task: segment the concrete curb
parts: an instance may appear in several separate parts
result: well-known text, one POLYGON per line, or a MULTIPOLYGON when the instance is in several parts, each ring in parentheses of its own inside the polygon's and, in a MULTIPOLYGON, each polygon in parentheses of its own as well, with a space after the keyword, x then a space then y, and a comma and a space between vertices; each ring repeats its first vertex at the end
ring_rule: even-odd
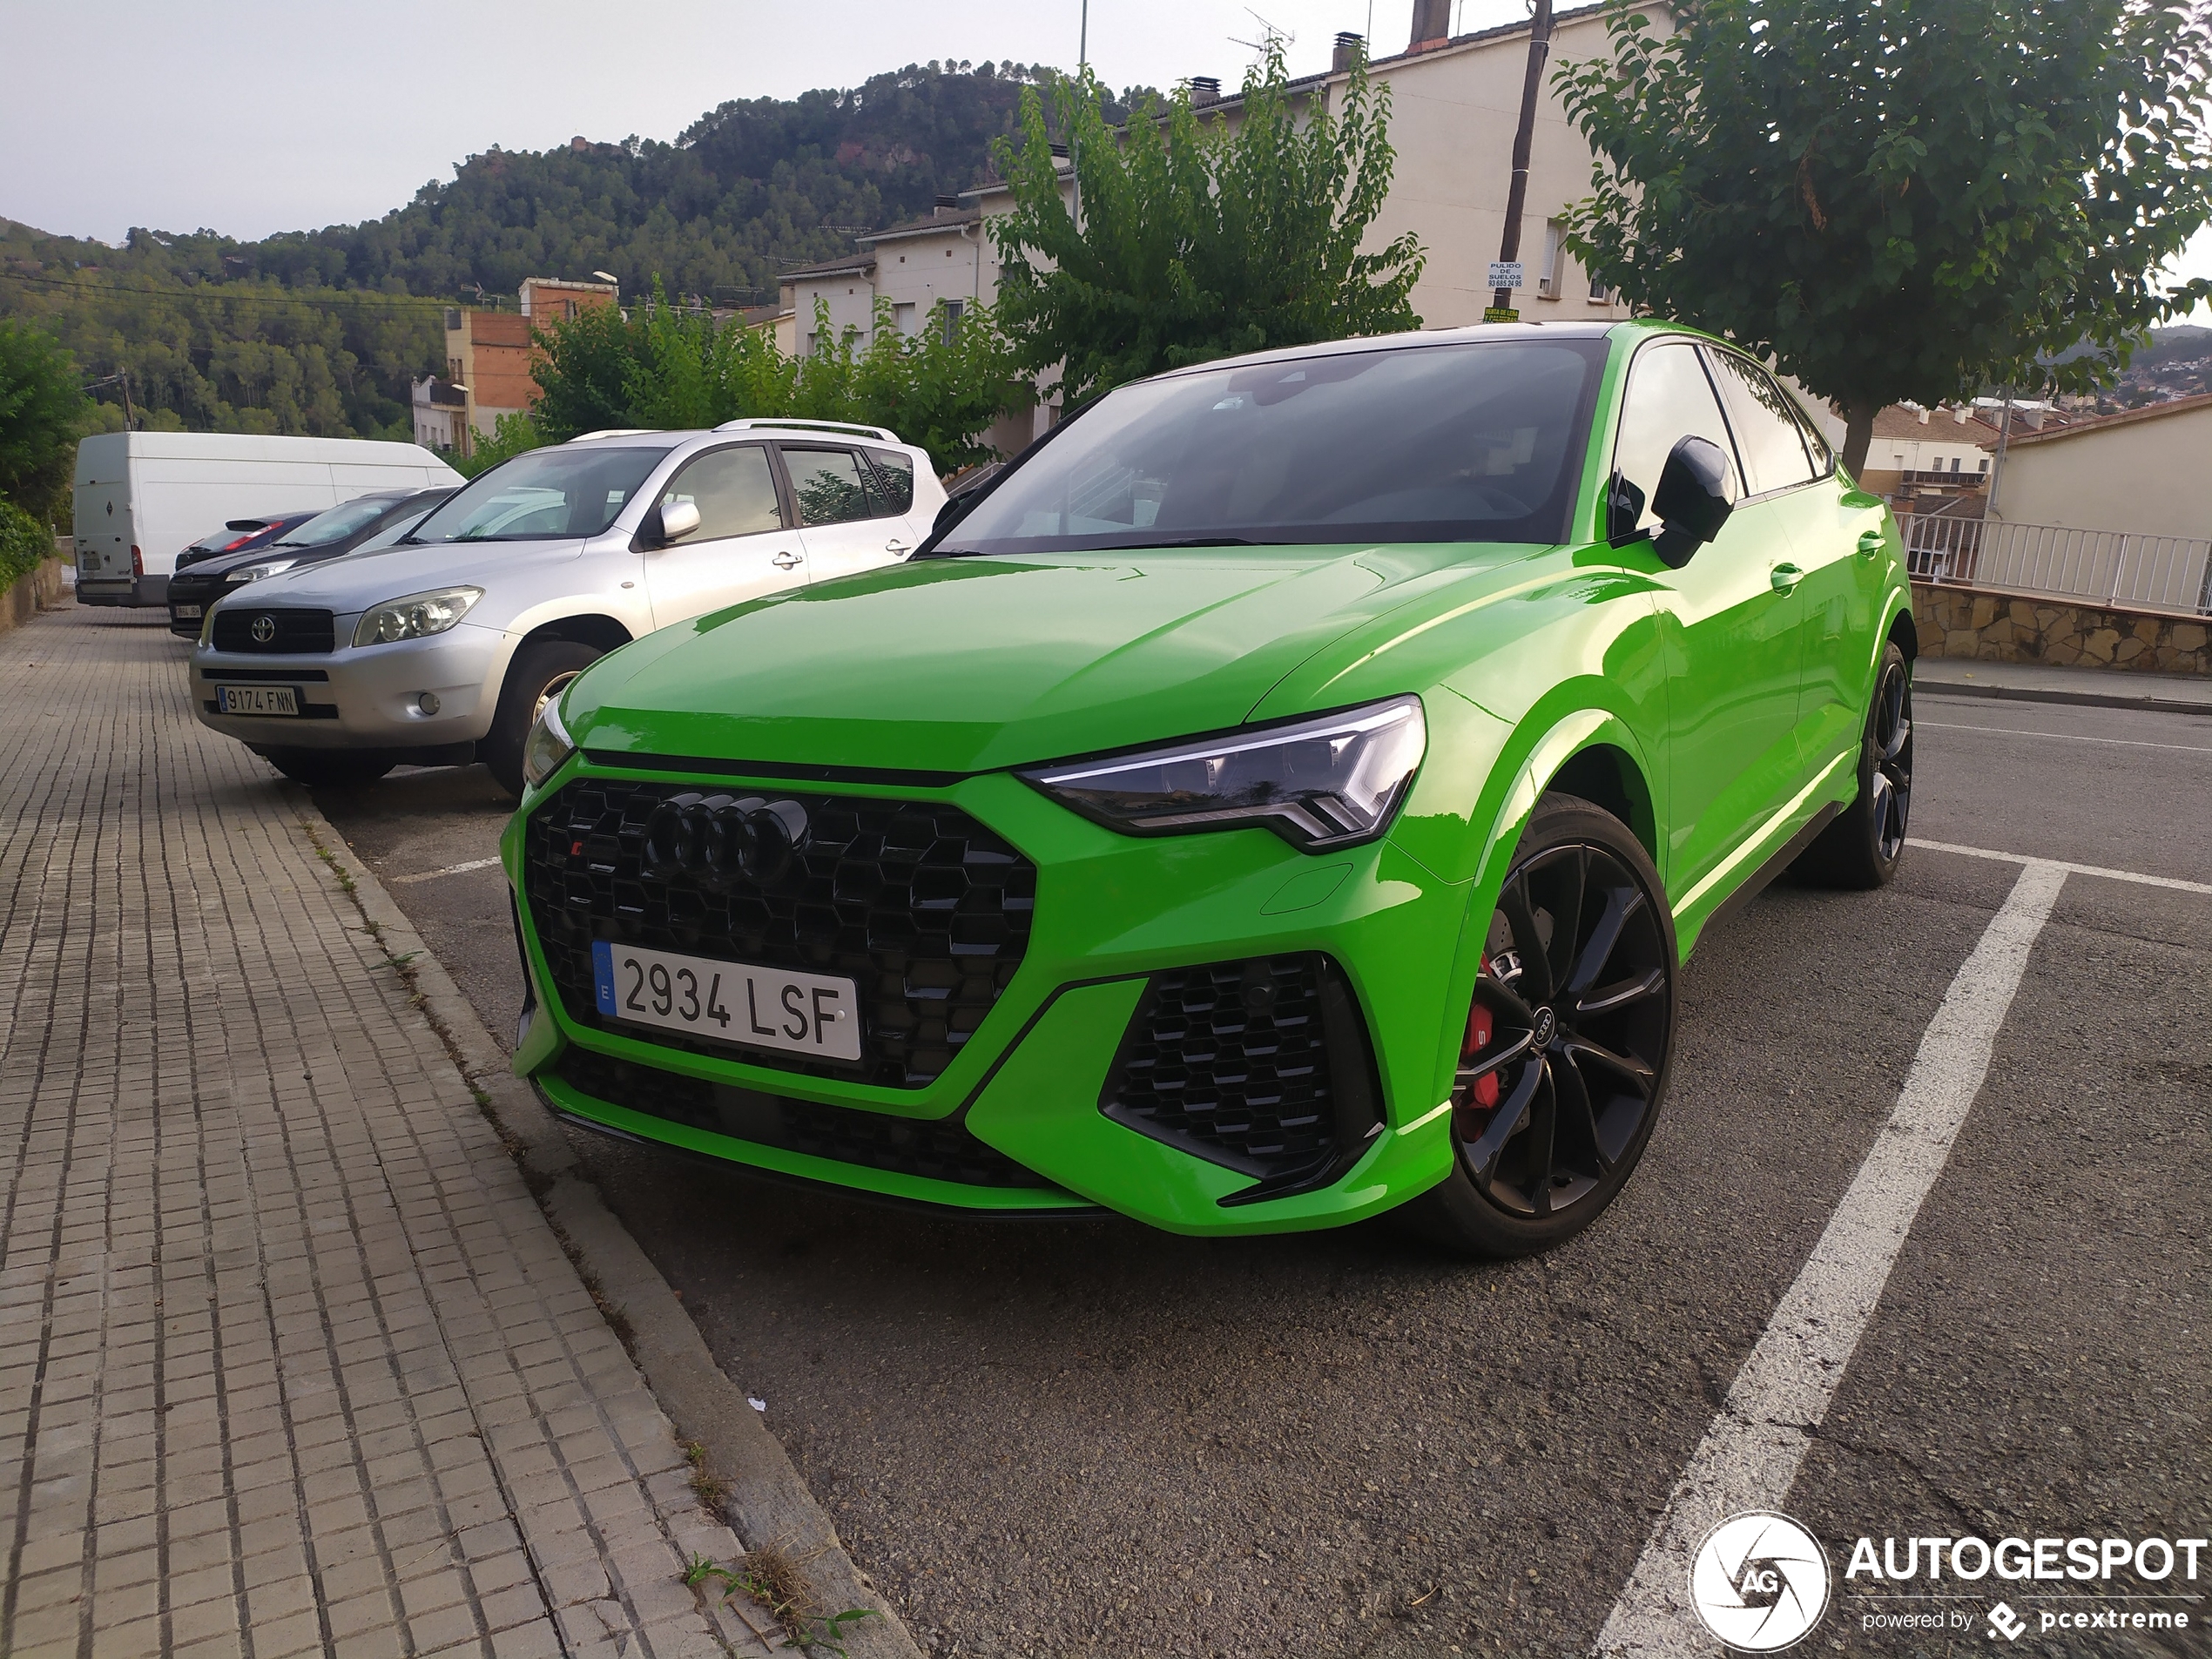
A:
POLYGON ((2028 701, 2048 704, 2119 708, 2212 716, 2212 700, 2193 700, 2154 695, 2079 691, 2056 688, 2024 687, 1924 678, 1916 671, 1914 690, 1917 695, 2028 701))
POLYGON ((775 1542, 798 1562, 827 1613, 868 1607, 881 1616, 846 1627, 842 1641, 852 1659, 921 1659, 921 1651, 899 1616, 853 1562, 785 1451, 711 1355, 699 1331, 659 1271, 579 1170, 564 1131, 527 1083, 518 1078, 463 993, 386 891, 299 786, 287 786, 296 796, 301 824, 354 884, 355 900, 390 957, 403 958, 424 1012, 514 1150, 545 1210, 610 1305, 630 1325, 635 1361, 681 1437, 704 1447, 705 1467, 729 1483, 725 1517, 748 1550, 775 1542))

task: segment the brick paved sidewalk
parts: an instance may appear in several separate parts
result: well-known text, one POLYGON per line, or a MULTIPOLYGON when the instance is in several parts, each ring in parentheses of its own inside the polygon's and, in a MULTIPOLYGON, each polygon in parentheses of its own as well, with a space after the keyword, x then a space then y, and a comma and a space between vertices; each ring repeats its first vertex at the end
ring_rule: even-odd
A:
POLYGON ((772 1650, 732 1608, 704 1602, 679 1581, 691 1552, 733 1561, 733 1535, 697 1506, 674 1435, 439 1041, 315 852, 269 768, 190 718, 184 652, 154 615, 71 609, 0 638, 0 1656, 186 1655, 633 1654, 663 1658, 772 1650))

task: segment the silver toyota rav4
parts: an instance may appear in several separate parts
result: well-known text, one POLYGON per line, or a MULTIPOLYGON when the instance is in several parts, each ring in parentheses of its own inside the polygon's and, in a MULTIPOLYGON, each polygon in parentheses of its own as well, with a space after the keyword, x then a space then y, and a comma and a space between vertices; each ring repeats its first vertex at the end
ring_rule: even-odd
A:
POLYGON ((749 598, 899 561, 927 533, 945 497, 927 455, 881 428, 792 421, 740 421, 705 432, 607 432, 527 453, 488 471, 454 495, 397 544, 256 582, 210 608, 192 661, 191 691, 200 719, 307 785, 372 782, 397 765, 459 765, 482 759, 506 789, 520 793, 522 749, 539 708, 594 658, 645 633, 749 598))

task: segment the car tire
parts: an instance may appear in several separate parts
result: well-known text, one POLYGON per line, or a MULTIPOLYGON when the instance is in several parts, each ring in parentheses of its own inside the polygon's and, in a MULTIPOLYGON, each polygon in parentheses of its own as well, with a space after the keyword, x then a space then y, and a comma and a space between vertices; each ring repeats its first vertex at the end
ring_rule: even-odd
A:
POLYGON ((286 777, 311 788, 365 786, 378 781, 397 765, 396 759, 376 751, 324 751, 277 748, 266 751, 265 758, 286 777))
POLYGON ((1888 884, 1900 866, 1905 853, 1911 799, 1913 747, 1911 670, 1900 647, 1893 641, 1885 644, 1862 739, 1856 798, 1799 856, 1792 869, 1802 880, 1838 888, 1871 890, 1888 884))
POLYGON ((573 641, 543 640, 523 646, 511 662, 504 679, 491 730, 479 746, 479 756, 502 788, 519 798, 524 788, 522 769, 525 744, 541 706, 604 653, 596 647, 573 641))
POLYGON ((1453 1171, 1399 1211, 1402 1227, 1453 1253, 1494 1258, 1522 1257, 1554 1247, 1590 1224, 1618 1195, 1639 1162, 1666 1092, 1675 1022, 1676 935, 1663 887, 1644 847, 1618 819, 1581 798, 1552 793, 1537 803, 1501 889, 1467 1021, 1452 1097, 1453 1171), (1558 920, 1572 915, 1562 948, 1558 920))

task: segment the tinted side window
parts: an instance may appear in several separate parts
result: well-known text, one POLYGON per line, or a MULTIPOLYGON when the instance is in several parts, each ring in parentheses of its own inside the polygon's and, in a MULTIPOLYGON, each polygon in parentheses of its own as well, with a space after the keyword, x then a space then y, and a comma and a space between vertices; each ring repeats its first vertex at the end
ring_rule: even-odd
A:
POLYGON ((868 478, 858 456, 850 450, 782 447, 782 452, 791 479, 802 526, 826 526, 874 516, 867 494, 868 478))
POLYGON ((683 468, 663 491, 659 504, 688 500, 698 508, 701 527, 690 539, 695 542, 749 534, 783 528, 783 519, 765 445, 752 444, 714 450, 697 457, 683 468))
POLYGON ((1633 361, 1615 451, 1615 468, 1621 482, 1614 495, 1618 509, 1609 532, 1616 536, 1659 523, 1649 506, 1669 454, 1681 438, 1695 435, 1713 442, 1731 462, 1731 491, 1742 495, 1730 436, 1696 349, 1688 342, 1663 344, 1642 350, 1633 361))
POLYGON ((1800 428, 1781 388, 1758 365, 1734 353, 1708 349, 1706 354, 1714 369, 1747 475, 1748 493, 1761 494, 1808 482, 1814 475, 1800 428))
POLYGON ((1793 396, 1791 400, 1792 412, 1804 435, 1816 476, 1826 476, 1834 468, 1834 455, 1826 437, 1808 411, 1793 396))
POLYGON ((881 516, 900 515, 910 510, 913 503, 914 484, 913 462, 910 456, 899 452, 872 448, 865 452, 873 463, 884 496, 878 508, 881 516))

